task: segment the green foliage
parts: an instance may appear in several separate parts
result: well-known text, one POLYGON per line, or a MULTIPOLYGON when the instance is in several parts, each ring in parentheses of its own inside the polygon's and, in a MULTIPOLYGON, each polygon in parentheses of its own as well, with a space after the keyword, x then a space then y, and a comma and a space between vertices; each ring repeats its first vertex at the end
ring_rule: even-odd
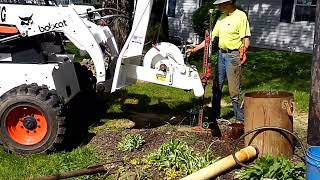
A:
MULTIPOLYGON (((21 156, 7 153, 1 150, 0 151, 0 159, 1 157, 0 166, 0 179, 23 179, 27 178, 43 176, 52 175, 57 173, 61 173, 73 170, 75 170, 91 166, 97 163, 99 159, 97 154, 95 150, 91 148, 78 148, 70 152, 66 152, 58 153, 47 155, 37 155, 21 156)), ((75 179, 85 179, 93 176, 82 176, 75 179)))
POLYGON ((201 36, 203 36, 205 31, 205 30, 209 30, 210 19, 209 10, 212 9, 213 9, 212 20, 212 25, 214 25, 219 17, 221 13, 212 2, 206 2, 193 13, 192 18, 193 27, 196 32, 197 33, 201 36))
POLYGON ((305 179, 305 175, 306 169, 305 165, 302 163, 296 165, 290 162, 287 158, 281 157, 276 157, 269 155, 259 159, 255 164, 241 171, 240 172, 236 178, 242 180, 255 180, 267 178, 273 179, 284 180, 301 180, 305 179))
POLYGON ((136 134, 130 134, 122 138, 122 139, 118 144, 117 149, 124 152, 130 152, 141 147, 145 142, 144 137, 142 135, 136 134))
POLYGON ((217 159, 213 157, 212 152, 208 150, 203 156, 194 152, 194 150, 188 146, 188 144, 179 140, 172 140, 168 143, 164 144, 155 152, 150 154, 148 158, 151 164, 156 165, 160 169, 165 171, 167 175, 171 177, 190 174, 216 161, 217 159))

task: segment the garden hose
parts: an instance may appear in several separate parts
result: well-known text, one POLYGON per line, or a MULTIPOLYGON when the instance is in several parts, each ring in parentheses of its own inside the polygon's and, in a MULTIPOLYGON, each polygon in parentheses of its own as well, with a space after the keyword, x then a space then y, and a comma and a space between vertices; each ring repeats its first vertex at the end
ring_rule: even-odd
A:
MULTIPOLYGON (((245 167, 249 167, 249 165, 247 165, 241 162, 236 158, 235 154, 236 148, 241 140, 242 139, 248 135, 254 132, 260 131, 258 132, 260 133, 264 131, 270 130, 279 132, 280 131, 288 133, 294 137, 298 142, 303 152, 305 158, 306 157, 307 157, 306 149, 303 145, 301 140, 298 136, 286 129, 277 127, 260 127, 251 130, 244 134, 239 138, 238 138, 234 144, 234 147, 232 149, 232 156, 236 163, 241 166, 245 167)), ((304 160, 303 158, 304 163, 306 162, 304 157, 304 160)))

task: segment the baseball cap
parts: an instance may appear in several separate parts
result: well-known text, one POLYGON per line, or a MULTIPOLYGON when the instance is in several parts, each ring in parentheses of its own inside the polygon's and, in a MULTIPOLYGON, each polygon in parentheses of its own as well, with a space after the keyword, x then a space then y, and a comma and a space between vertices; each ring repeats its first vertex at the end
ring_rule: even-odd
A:
POLYGON ((232 0, 216 0, 213 4, 217 5, 220 4, 230 1, 232 0))

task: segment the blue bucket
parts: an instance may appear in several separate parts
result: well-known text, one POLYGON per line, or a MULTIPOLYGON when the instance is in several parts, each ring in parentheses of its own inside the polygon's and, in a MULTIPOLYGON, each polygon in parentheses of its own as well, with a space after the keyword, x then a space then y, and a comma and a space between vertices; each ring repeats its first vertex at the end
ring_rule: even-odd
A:
POLYGON ((307 156, 306 158, 307 166, 306 179, 309 180, 319 180, 320 178, 320 146, 312 146, 308 148, 307 156))

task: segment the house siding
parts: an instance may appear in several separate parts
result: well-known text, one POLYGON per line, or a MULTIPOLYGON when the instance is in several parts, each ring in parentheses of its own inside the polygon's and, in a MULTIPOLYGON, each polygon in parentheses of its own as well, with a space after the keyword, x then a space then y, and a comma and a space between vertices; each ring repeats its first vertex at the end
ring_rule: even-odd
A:
POLYGON ((312 53, 313 47, 313 43, 315 24, 311 22, 298 22, 288 23, 280 22, 280 18, 282 3, 282 1, 278 0, 251 0, 249 1, 243 1, 239 4, 248 14, 252 37, 251 38, 251 47, 255 47, 272 49, 285 50, 300 52, 312 53))
POLYGON ((72 2, 75 4, 86 5, 102 5, 102 0, 73 0, 72 2))
POLYGON ((193 42, 197 42, 199 40, 197 40, 199 36, 195 34, 192 25, 192 15, 194 11, 198 8, 199 0, 176 0, 175 15, 175 17, 168 17, 169 29, 169 36, 178 36, 182 38, 187 41, 193 42))

